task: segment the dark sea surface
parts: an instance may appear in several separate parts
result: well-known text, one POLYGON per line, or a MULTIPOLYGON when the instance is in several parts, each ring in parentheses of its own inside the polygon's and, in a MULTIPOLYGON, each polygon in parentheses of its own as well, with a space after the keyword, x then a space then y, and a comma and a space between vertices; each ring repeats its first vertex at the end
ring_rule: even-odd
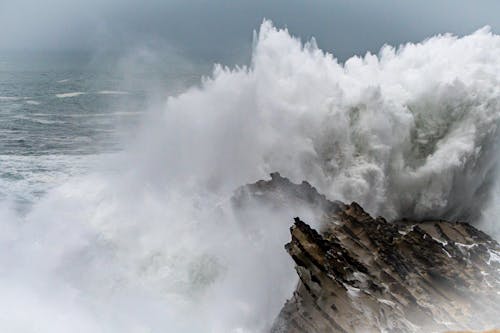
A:
POLYGON ((83 174, 93 169, 104 159, 123 150, 133 137, 152 104, 158 104, 170 95, 174 95, 186 87, 197 82, 201 74, 207 71, 207 67, 191 65, 172 57, 146 53, 102 57, 74 52, 49 53, 45 52, 2 52, 0 56, 0 201, 14 202, 19 210, 25 210, 48 189, 61 183, 70 176, 83 174))

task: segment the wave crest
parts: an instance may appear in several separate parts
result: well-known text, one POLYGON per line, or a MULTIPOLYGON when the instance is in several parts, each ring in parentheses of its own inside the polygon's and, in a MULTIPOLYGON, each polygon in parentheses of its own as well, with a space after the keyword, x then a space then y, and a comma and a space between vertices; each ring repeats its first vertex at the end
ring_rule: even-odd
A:
POLYGON ((405 216, 416 218, 428 216, 454 218, 470 217, 487 202, 489 185, 493 183, 496 166, 496 141, 500 109, 500 37, 485 28, 462 38, 450 35, 440 35, 417 44, 408 44, 395 48, 385 45, 378 55, 351 58, 341 65, 332 55, 319 50, 314 40, 304 45, 285 30, 276 28, 266 20, 256 38, 251 67, 231 69, 216 65, 213 76, 205 79, 201 88, 193 89, 167 102, 165 126, 169 135, 154 139, 178 147, 163 155, 169 172, 178 177, 195 178, 199 181, 220 184, 229 184, 229 189, 277 170, 296 181, 307 180, 334 199, 358 201, 372 213, 394 218, 405 216), (176 161, 169 159, 173 151, 176 161), (181 158, 189 150, 189 157, 181 158))

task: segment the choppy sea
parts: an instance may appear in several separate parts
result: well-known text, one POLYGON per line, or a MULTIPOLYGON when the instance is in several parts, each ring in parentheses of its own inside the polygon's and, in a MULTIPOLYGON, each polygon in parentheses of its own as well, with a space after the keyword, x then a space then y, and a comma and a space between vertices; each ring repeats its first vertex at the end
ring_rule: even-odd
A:
POLYGON ((18 210, 24 211, 50 188, 62 183, 69 177, 89 172, 106 157, 120 152, 130 142, 148 109, 148 104, 153 98, 162 99, 199 80, 202 69, 163 59, 145 60, 140 57, 102 60, 86 53, 70 52, 7 52, 0 55, 0 201, 14 202, 18 210))

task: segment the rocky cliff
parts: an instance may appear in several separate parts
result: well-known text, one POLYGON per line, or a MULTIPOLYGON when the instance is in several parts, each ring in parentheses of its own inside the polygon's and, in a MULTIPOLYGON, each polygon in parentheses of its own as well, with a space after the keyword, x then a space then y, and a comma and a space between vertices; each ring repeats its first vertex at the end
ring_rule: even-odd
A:
POLYGON ((271 181, 261 181, 247 187, 247 192, 267 201, 280 197, 307 204, 321 210, 321 228, 319 233, 297 216, 291 230, 291 240, 285 247, 296 264, 296 270, 300 279, 294 294, 284 306, 273 328, 273 333, 372 332, 443 332, 448 330, 500 328, 500 245, 487 235, 466 223, 437 220, 419 221, 404 220, 387 222, 383 217, 373 218, 356 203, 346 204, 336 201, 330 201, 305 182, 299 185, 294 184, 277 174, 273 174, 271 181))

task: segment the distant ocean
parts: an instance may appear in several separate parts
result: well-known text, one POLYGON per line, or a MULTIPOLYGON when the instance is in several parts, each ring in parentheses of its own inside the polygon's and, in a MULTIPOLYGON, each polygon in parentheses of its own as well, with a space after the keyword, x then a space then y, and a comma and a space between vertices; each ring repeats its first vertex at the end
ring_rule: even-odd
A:
POLYGON ((184 63, 177 63, 165 55, 166 63, 146 63, 140 59, 136 60, 109 58, 103 62, 90 54, 74 52, 17 52, 0 52, 0 201, 10 201, 21 211, 25 210, 49 189, 60 184, 73 175, 80 175, 90 171, 104 158, 121 151, 136 131, 147 110, 152 97, 159 99, 178 93, 180 89, 197 82, 203 73, 201 68, 186 67, 184 63))

